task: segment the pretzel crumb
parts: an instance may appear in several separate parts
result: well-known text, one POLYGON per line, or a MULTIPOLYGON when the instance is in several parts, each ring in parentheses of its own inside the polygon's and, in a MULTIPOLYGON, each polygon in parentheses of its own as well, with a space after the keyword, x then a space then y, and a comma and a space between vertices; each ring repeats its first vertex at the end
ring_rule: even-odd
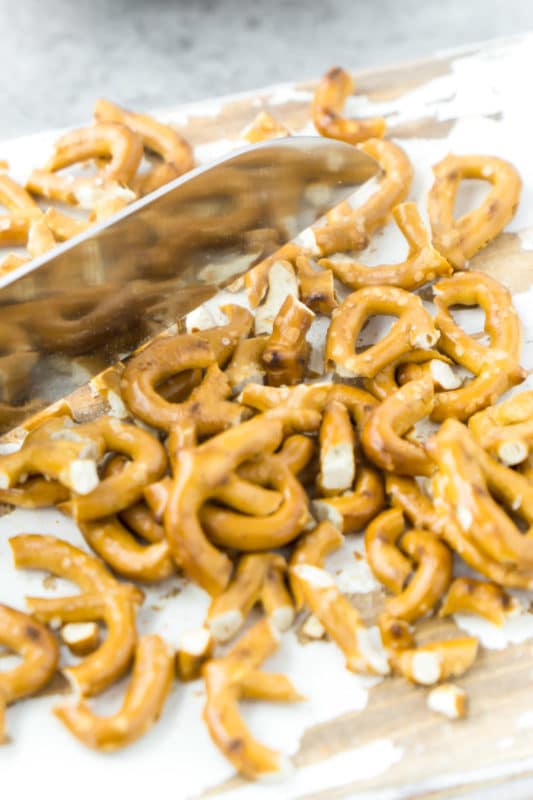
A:
POLYGON ((324 638, 326 633, 325 628, 316 616, 312 614, 310 614, 303 624, 300 632, 307 637, 314 640, 319 640, 324 638))
POLYGON ((463 689, 453 684, 447 683, 436 687, 430 691, 427 697, 427 705, 429 709, 445 716, 450 719, 456 719, 463 718, 467 715, 468 707, 468 695, 463 689))

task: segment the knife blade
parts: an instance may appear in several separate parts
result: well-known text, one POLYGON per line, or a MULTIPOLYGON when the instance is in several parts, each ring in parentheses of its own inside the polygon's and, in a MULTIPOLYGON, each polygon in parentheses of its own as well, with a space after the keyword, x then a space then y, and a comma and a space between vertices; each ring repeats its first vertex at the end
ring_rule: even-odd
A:
POLYGON ((229 157, 193 170, 106 220, 0 279, 0 432, 20 423, 26 415, 72 392, 90 377, 123 357, 182 317, 310 225, 380 171, 375 161, 348 144, 316 137, 291 137, 267 142, 232 153, 229 157))

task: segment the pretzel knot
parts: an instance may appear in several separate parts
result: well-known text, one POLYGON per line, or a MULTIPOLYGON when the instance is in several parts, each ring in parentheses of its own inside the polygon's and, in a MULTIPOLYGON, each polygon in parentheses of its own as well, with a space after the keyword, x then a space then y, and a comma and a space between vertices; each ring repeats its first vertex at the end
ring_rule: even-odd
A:
POLYGON ((373 378, 389 363, 416 348, 429 349, 436 343, 440 334, 434 327, 432 318, 424 308, 420 298, 403 290, 392 287, 368 287, 359 290, 348 296, 334 313, 327 335, 325 356, 326 368, 334 367, 337 373, 343 377, 360 377, 373 378), (358 338, 364 325, 369 318, 376 315, 390 315, 398 317, 398 321, 394 323, 390 331, 378 342, 359 354, 355 353, 358 338))
POLYGON ((53 154, 43 169, 33 170, 28 180, 27 189, 31 192, 55 200, 92 209, 98 201, 109 195, 122 196, 130 200, 136 196, 127 187, 136 173, 143 154, 143 146, 140 137, 125 125, 108 122, 72 131, 64 135, 56 142, 53 154), (110 159, 97 175, 89 177, 64 176, 56 173, 64 168, 96 158, 110 159))
POLYGON ((384 135, 386 124, 383 118, 360 120, 349 119, 342 116, 342 111, 347 99, 354 91, 354 82, 350 74, 340 67, 334 67, 325 74, 316 88, 312 105, 312 115, 314 124, 319 133, 323 136, 344 141, 350 144, 356 144, 371 138, 379 138, 384 135))
POLYGON ((476 412, 495 402, 501 394, 524 380, 526 375, 519 364, 521 340, 520 323, 509 292, 495 280, 481 273, 470 272, 457 274, 436 284, 434 289, 437 312, 434 323, 440 332, 439 347, 448 356, 471 372, 475 377, 464 387, 454 390, 436 393, 432 420, 441 421, 449 417, 465 420, 476 412), (488 348, 467 334, 454 320, 449 310, 452 305, 480 306, 485 313, 484 329, 490 340, 488 348))
POLYGON ((466 155, 460 156, 450 154, 432 168, 436 178, 428 196, 428 207, 434 246, 457 268, 463 268, 471 257, 499 234, 514 215, 520 198, 521 180, 515 168, 508 162, 495 157, 466 155), (477 209, 455 220, 453 214, 455 201, 460 182, 465 179, 487 180, 492 188, 477 209))

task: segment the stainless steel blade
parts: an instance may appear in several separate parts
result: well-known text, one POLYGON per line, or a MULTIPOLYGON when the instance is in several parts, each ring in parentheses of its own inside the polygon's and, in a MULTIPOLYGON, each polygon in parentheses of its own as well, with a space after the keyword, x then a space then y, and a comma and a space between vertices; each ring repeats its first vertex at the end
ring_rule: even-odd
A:
POLYGON ((352 146, 335 141, 311 137, 295 137, 267 142, 186 174, 148 197, 134 203, 116 216, 0 279, 0 430, 8 429, 41 407, 71 392, 91 376, 130 352, 149 338, 176 321, 236 277, 302 231, 380 170, 375 162, 352 146))

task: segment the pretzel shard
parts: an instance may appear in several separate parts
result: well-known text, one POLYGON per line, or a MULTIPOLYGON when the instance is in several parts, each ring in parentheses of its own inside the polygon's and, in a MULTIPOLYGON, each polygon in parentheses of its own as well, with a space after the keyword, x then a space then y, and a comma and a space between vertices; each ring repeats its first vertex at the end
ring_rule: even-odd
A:
POLYGON ((389 590, 395 594, 401 593, 412 571, 412 564, 401 551, 397 545, 398 541, 405 531, 405 523, 402 511, 398 509, 390 509, 379 514, 368 526, 365 533, 365 548, 367 560, 374 574, 389 590))
POLYGON ((437 534, 442 534, 445 524, 445 517, 439 513, 428 496, 424 494, 417 483, 413 478, 391 474, 385 477, 385 491, 391 503, 394 507, 402 510, 415 527, 433 531, 437 534))
POLYGON ((352 144, 357 144, 371 138, 380 138, 384 135, 386 126, 385 120, 381 117, 365 120, 348 119, 341 114, 347 98, 354 92, 354 82, 352 77, 347 71, 340 67, 332 67, 322 78, 316 88, 312 105, 312 116, 315 127, 322 136, 343 141, 352 144))
MULTIPOLYGON (((305 564, 317 567, 323 568, 326 556, 340 547, 345 539, 340 531, 328 521, 323 521, 310 531, 302 535, 297 541, 291 553, 289 564, 290 568, 305 564)), ((289 580, 297 611, 301 610, 304 602, 303 594, 297 579, 289 568, 289 580)))
POLYGON ((268 282, 268 292, 264 301, 255 312, 254 331, 256 335, 266 334, 271 335, 273 331, 275 321, 288 296, 293 296, 296 300, 298 296, 298 283, 294 268, 290 262, 286 260, 276 261, 269 266, 267 278, 268 282))
POLYGON ((394 665, 399 653, 406 650, 415 648, 415 642, 411 626, 404 620, 394 618, 386 612, 382 612, 378 619, 378 625, 383 646, 387 652, 389 657, 389 663, 394 665))
POLYGON ((429 692, 427 699, 427 705, 429 709, 451 719, 458 719, 463 718, 467 715, 468 709, 468 694, 461 688, 451 683, 447 683, 436 687, 429 692))
POLYGON ((328 634, 345 655, 347 669, 358 673, 384 675, 389 673, 388 661, 374 646, 358 612, 340 592, 331 576, 324 570, 308 564, 301 564, 290 568, 291 574, 299 584, 305 603, 319 620, 328 634))
POLYGON ((285 562, 279 566, 274 560, 267 567, 261 593, 261 603, 265 613, 277 630, 281 632, 287 631, 291 626, 295 617, 295 611, 293 602, 285 581, 287 566, 285 562))
POLYGON ((238 342, 230 362, 225 370, 225 374, 234 395, 239 394, 247 384, 263 384, 266 370, 262 360, 263 353, 269 341, 267 337, 261 336, 248 339, 243 339, 238 342))
POLYGON ((517 171, 510 163, 499 158, 482 155, 459 155, 450 154, 433 167, 435 180, 428 196, 428 209, 434 245, 456 268, 462 269, 468 260, 500 233, 514 215, 519 202, 522 182, 517 171), (493 186, 477 209, 455 220, 453 214, 455 201, 460 182, 465 179, 486 180, 493 186))
POLYGON ((372 233, 383 226, 387 221, 393 208, 405 200, 410 189, 413 177, 412 167, 405 153, 399 146, 388 140, 383 140, 374 138, 359 144, 358 149, 378 162, 383 171, 376 191, 360 207, 353 209, 348 205, 336 213, 330 212, 329 222, 326 226, 314 229, 317 248, 323 257, 339 252, 363 250, 368 244, 372 233))
POLYGON ((36 258, 54 248, 57 244, 55 238, 44 217, 33 220, 30 224, 28 232, 28 237, 26 246, 29 253, 32 258, 36 258))
POLYGON ((420 380, 426 377, 430 379, 435 389, 439 391, 446 391, 460 388, 462 384, 461 378, 455 373, 450 365, 452 363, 445 357, 440 358, 431 358, 423 363, 404 363, 400 365, 397 371, 398 383, 402 386, 414 380, 420 380))
POLYGON ((284 759, 276 752, 262 745, 254 739, 239 714, 238 703, 243 694, 243 684, 249 676, 254 674, 263 661, 276 651, 279 645, 279 636, 267 620, 261 620, 243 636, 225 657, 209 661, 203 668, 207 697, 204 712, 204 717, 211 737, 219 749, 240 773, 252 780, 273 773, 279 773, 285 766, 284 759))
POLYGON ((335 368, 336 372, 343 377, 356 377, 373 378, 389 363, 416 348, 428 349, 434 346, 439 337, 439 332, 435 329, 432 318, 423 306, 422 301, 419 297, 394 287, 368 287, 359 290, 348 296, 334 314, 327 335, 325 357, 326 368, 335 368), (377 343, 371 346, 361 353, 356 354, 355 349, 359 335, 366 321, 374 315, 389 315, 398 317, 389 332, 377 343))
POLYGON ((356 473, 355 454, 355 435, 350 417, 346 407, 337 401, 331 401, 325 408, 319 434, 320 456, 320 471, 318 479, 318 486, 322 495, 335 495, 351 488, 354 482, 356 473))
POLYGON ((402 549, 416 565, 416 570, 408 584, 398 596, 388 599, 385 605, 385 612, 395 618, 411 622, 424 616, 433 609, 445 592, 451 582, 453 562, 450 550, 433 533, 420 529, 413 529, 404 534, 400 543, 402 549))
POLYGON ((507 618, 520 612, 522 607, 519 601, 507 593, 497 584, 471 578, 461 577, 453 580, 439 612, 439 616, 443 617, 458 613, 474 613, 487 619, 495 625, 502 626, 507 618))
MULTIPOLYGON (((268 290, 270 281, 270 271, 274 264, 278 262, 283 264, 287 261, 290 265, 302 252, 301 248, 296 244, 289 242, 277 250, 270 256, 262 260, 251 269, 247 271, 244 277, 244 284, 246 289, 248 301, 253 310, 260 304, 268 290)), ((282 275, 282 277, 286 277, 290 287, 294 289, 294 283, 288 276, 282 275)), ((264 332, 270 333, 269 329, 264 332)))
POLYGON ((533 446, 533 391, 524 391, 497 405, 485 409, 472 416, 469 420, 468 425, 472 433, 481 446, 506 466, 515 466, 526 461, 533 446))
POLYGON ((314 314, 302 303, 289 294, 283 303, 275 318, 272 331, 262 356, 262 361, 265 367, 267 383, 273 386, 292 385, 302 382, 304 375, 310 347, 306 339, 306 334, 314 318, 314 314))
POLYGON ((465 637, 449 640, 439 641, 407 650, 399 651, 394 667, 410 681, 422 685, 430 685, 463 675, 473 664, 476 658, 478 650, 478 640, 472 637, 465 637))
POLYGON ((150 116, 126 110, 107 100, 101 98, 96 101, 94 109, 94 116, 97 122, 108 122, 119 123, 126 126, 141 138, 144 147, 160 156, 163 160, 174 167, 174 177, 177 177, 193 168, 194 164, 192 149, 188 143, 172 126, 162 123, 150 116))
POLYGON ((370 267, 355 261, 322 259, 318 264, 330 271, 348 287, 355 290, 369 286, 393 286, 410 292, 437 278, 452 275, 453 269, 450 264, 431 244, 429 235, 422 221, 416 204, 410 202, 397 205, 392 212, 395 222, 405 238, 409 247, 407 258, 403 262, 370 267))
MULTIPOLYGON (((117 583, 101 562, 65 542, 50 536, 26 534, 13 537, 9 541, 17 568, 42 569, 78 584, 84 593, 76 602, 76 617, 62 620, 79 622, 103 619, 108 629, 107 637, 100 647, 77 665, 63 670, 64 674, 83 696, 95 696, 121 677, 129 667, 136 643, 135 616, 135 604, 133 595, 128 588, 117 583)), ((37 617, 45 623, 51 619, 61 619, 61 608, 68 605, 63 597, 52 603, 53 610, 48 618, 42 612, 37 617)))
POLYGON ((431 413, 434 401, 433 382, 429 376, 425 376, 419 380, 410 382, 388 397, 370 415, 361 433, 361 442, 366 455, 373 463, 385 470, 401 474, 430 476, 433 470, 433 465, 422 446, 402 438, 413 426, 431 413))
POLYGON ((38 219, 42 216, 42 212, 30 194, 14 180, 3 172, 0 176, 0 203, 7 209, 8 213, 0 215, 0 245, 5 246, 23 245, 26 243, 30 225, 32 221, 38 219))
POLYGON ((173 661, 168 646, 162 638, 156 635, 143 636, 136 647, 132 675, 120 710, 112 716, 103 718, 95 715, 85 700, 81 699, 75 706, 62 706, 53 710, 55 714, 74 736, 87 746, 100 751, 111 752, 127 746, 143 736, 159 719, 171 688, 173 677, 173 661))
POLYGON ((39 477, 33 477, 20 484, 4 490, 0 490, 0 503, 5 503, 16 507, 32 509, 39 508, 43 508, 55 505, 68 499, 70 495, 69 489, 61 484, 59 481, 49 480, 39 477))
POLYGON ((330 268, 326 269, 314 269, 310 260, 304 254, 295 257, 295 265, 298 278, 300 296, 303 303, 310 308, 313 312, 329 316, 334 309, 338 307, 338 302, 335 291, 334 276, 330 268))
POLYGON ((347 533, 360 530, 377 515, 384 505, 383 481, 377 471, 367 466, 361 466, 358 470, 356 481, 353 491, 334 497, 329 497, 314 499, 311 503, 314 516, 320 521, 327 520, 343 533, 347 533))
POLYGON ((268 113, 262 110, 244 130, 241 135, 249 142, 253 144, 268 140, 290 136, 290 132, 283 124, 279 122, 268 113))
POLYGON ((230 640, 242 626, 253 606, 260 600, 267 572, 270 568, 283 571, 286 566, 282 557, 274 554, 251 554, 240 557, 235 575, 225 591, 214 598, 211 603, 208 613, 207 622, 209 629, 216 642, 223 642, 230 640))
POLYGON ((96 650, 99 645, 100 637, 99 627, 97 622, 90 622, 68 623, 64 624, 60 631, 61 639, 73 654, 79 656, 85 656, 96 650))
POLYGON ((436 389, 454 389, 461 385, 461 382, 453 372, 451 368, 452 363, 451 359, 435 350, 429 349, 415 349, 388 363, 373 379, 364 379, 363 384, 366 390, 379 400, 383 400, 397 391, 403 385, 411 380, 418 380, 425 374, 429 373, 436 389))
POLYGON ((175 668, 177 676, 182 682, 186 682, 198 679, 201 675, 202 668, 203 664, 213 656, 214 648, 214 640, 209 630, 204 627, 187 631, 181 636, 175 656, 175 668))

